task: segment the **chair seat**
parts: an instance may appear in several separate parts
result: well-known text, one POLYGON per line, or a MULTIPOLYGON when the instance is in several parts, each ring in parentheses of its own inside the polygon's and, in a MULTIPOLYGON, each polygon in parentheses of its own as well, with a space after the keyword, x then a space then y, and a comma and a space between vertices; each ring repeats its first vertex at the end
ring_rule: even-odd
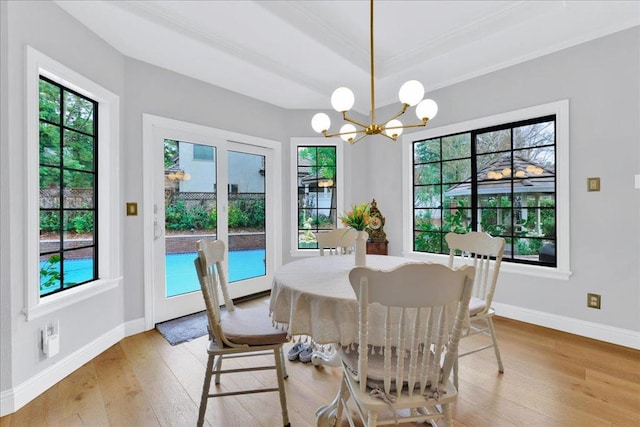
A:
MULTIPOLYGON (((367 387, 373 389, 377 387, 384 388, 384 355, 379 353, 379 349, 375 349, 375 354, 371 354, 371 349, 369 349, 367 376, 367 387)), ((343 363, 345 369, 352 374, 353 377, 357 377, 359 355, 356 344, 356 350, 351 350, 347 353, 344 349, 340 348, 337 351, 343 363)), ((397 354, 394 346, 391 359, 391 366, 397 366, 397 354)), ((392 377, 391 386, 391 391, 395 392, 396 388, 395 381, 396 374, 392 372, 390 376, 392 377)), ((408 373, 409 363, 407 358, 404 368, 404 372, 401 378, 408 378, 408 373)), ((407 382, 405 381, 402 383, 406 386, 407 382)))
POLYGON ((286 332, 276 329, 272 324, 271 318, 269 316, 267 307, 258 306, 247 308, 234 307, 234 311, 230 312, 224 311, 221 312, 220 325, 227 339, 234 344, 245 344, 253 346, 266 345, 282 344, 288 341, 286 332))
POLYGON ((485 300, 475 297, 472 296, 470 300, 469 307, 469 316, 473 316, 485 310, 486 304, 485 300))
MULTIPOLYGON (((389 406, 396 409, 405 408, 414 408, 429 406, 435 403, 442 404, 455 401, 457 397, 457 389, 449 379, 443 385, 443 389, 439 389, 439 396, 432 396, 428 387, 423 396, 416 392, 410 397, 405 387, 401 395, 402 399, 402 405, 396 405, 392 402, 389 406)), ((388 406, 382 399, 370 394, 371 388, 369 387, 366 392, 362 392, 359 387, 357 378, 346 376, 345 378, 352 393, 356 394, 361 405, 365 408, 370 408, 378 406, 388 406)), ((391 392, 392 396, 397 397, 395 388, 391 392)), ((379 389, 383 389, 382 384, 379 389)))

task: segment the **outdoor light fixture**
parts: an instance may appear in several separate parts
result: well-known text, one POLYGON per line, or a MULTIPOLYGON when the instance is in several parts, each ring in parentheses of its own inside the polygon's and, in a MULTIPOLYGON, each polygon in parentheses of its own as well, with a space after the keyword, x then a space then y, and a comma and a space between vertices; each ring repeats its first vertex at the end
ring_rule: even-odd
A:
POLYGON ((316 113, 312 119, 312 127, 316 132, 321 133, 326 137, 332 137, 339 136, 344 140, 352 144, 359 141, 367 136, 380 134, 395 141, 405 128, 424 127, 437 113, 438 109, 436 102, 430 99, 424 99, 424 88, 422 84, 414 79, 404 83, 399 90, 399 97, 402 107, 399 112, 382 124, 376 123, 375 118, 374 56, 373 15, 373 0, 370 0, 370 77, 371 99, 371 122, 367 125, 350 118, 347 114, 354 104, 355 100, 353 92, 344 86, 335 90, 331 97, 332 107, 343 115, 343 119, 348 123, 344 124, 338 133, 328 133, 331 121, 328 115, 324 113, 316 113), (407 125, 403 125, 397 118, 406 112, 407 108, 416 106, 415 111, 420 123, 407 125))
POLYGON ((182 170, 177 170, 179 171, 172 171, 166 175, 169 180, 188 181, 191 179, 191 175, 188 173, 182 170))
MULTIPOLYGON (((526 170, 517 170, 513 175, 517 178, 523 178, 527 177, 527 173, 529 176, 536 175, 541 175, 544 171, 543 169, 537 166, 531 165, 527 165, 526 170)), ((485 175, 489 179, 499 180, 505 177, 510 177, 512 173, 512 169, 507 167, 499 171, 490 171, 485 175)))

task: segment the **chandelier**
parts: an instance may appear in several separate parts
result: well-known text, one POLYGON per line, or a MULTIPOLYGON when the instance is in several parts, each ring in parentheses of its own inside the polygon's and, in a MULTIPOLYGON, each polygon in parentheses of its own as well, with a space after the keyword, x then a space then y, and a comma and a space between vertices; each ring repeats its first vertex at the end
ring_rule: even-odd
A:
POLYGON ((321 133, 327 138, 340 136, 344 141, 354 144, 369 135, 382 135, 395 141, 405 128, 425 127, 427 122, 437 114, 438 108, 436 102, 430 99, 424 99, 424 86, 416 80, 411 80, 404 83, 399 90, 399 98, 402 106, 399 112, 381 124, 376 123, 375 112, 374 58, 373 13, 373 0, 370 0, 370 73, 371 119, 370 124, 364 124, 346 115, 353 106, 355 101, 355 97, 352 91, 345 87, 336 88, 331 97, 331 103, 333 108, 342 114, 345 123, 338 133, 329 133, 331 121, 328 115, 324 113, 316 113, 312 119, 312 127, 316 132, 321 133), (404 125, 397 118, 406 112, 408 108, 416 106, 415 111, 420 123, 404 125))

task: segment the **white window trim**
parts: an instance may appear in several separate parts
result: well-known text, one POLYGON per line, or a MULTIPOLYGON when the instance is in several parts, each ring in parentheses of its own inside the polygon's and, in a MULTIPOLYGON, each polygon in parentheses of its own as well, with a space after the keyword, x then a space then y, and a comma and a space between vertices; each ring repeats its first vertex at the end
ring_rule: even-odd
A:
POLYGON ((412 167, 413 163, 412 142, 467 131, 554 114, 556 115, 556 162, 558 166, 556 170, 556 195, 557 205, 556 209, 557 257, 557 267, 552 267, 504 262, 501 267, 501 271, 534 276, 566 280, 571 276, 570 263, 570 225, 569 221, 570 199, 569 176, 569 100, 563 100, 531 107, 436 128, 430 128, 424 131, 411 133, 402 137, 403 153, 402 161, 403 175, 403 255, 410 257, 427 261, 446 262, 446 256, 442 255, 417 252, 413 250, 413 235, 412 226, 413 222, 412 167))
POLYGON ((297 155, 299 146, 330 146, 336 148, 336 187, 338 191, 336 200, 337 214, 344 211, 345 190, 344 183, 344 143, 341 139, 335 140, 329 140, 323 137, 291 137, 290 168, 290 190, 291 200, 290 204, 291 210, 291 228, 290 255, 293 257, 301 257, 315 255, 319 255, 319 250, 307 249, 298 249, 298 193, 297 185, 298 181, 297 174, 297 155))
POLYGON ((35 319, 117 287, 121 282, 121 247, 120 238, 121 230, 119 168, 119 97, 106 89, 29 46, 26 46, 26 133, 27 137, 25 174, 27 190, 26 201, 26 251, 24 264, 26 281, 24 288, 24 304, 23 311, 28 321, 35 319), (40 281, 39 270, 39 80, 40 74, 62 85, 98 102, 98 189, 98 236, 98 268, 100 279, 40 299, 39 285, 40 281))

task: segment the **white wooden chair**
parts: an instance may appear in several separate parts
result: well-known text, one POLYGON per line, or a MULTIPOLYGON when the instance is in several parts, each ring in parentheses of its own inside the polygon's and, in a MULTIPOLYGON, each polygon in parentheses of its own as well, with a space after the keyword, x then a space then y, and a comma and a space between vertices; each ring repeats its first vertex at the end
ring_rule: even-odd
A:
POLYGON ((357 235, 357 231, 349 228, 339 228, 328 231, 315 233, 315 236, 317 240, 321 256, 327 255, 341 255, 351 253, 353 252, 357 235))
POLYGON ((266 392, 279 392, 284 427, 289 425, 284 382, 286 375, 282 347, 287 341, 286 333, 273 327, 266 306, 247 308, 234 307, 233 302, 228 296, 226 275, 223 268, 223 262, 225 254, 225 243, 219 240, 198 240, 197 245, 198 256, 194 261, 206 306, 209 334, 208 359, 199 411, 198 426, 203 426, 208 399, 214 397, 266 392), (215 385, 219 384, 221 374, 253 371, 276 369, 278 387, 211 393, 211 378, 215 373, 215 385), (266 366, 251 366, 234 369, 222 369, 222 360, 235 357, 259 356, 270 353, 273 355, 275 364, 266 366), (224 300, 225 310, 220 309, 220 294, 224 300))
POLYGON ((440 264, 416 263, 403 265, 388 271, 373 270, 367 267, 357 267, 350 272, 350 282, 358 298, 359 308, 359 336, 358 351, 339 349, 343 367, 343 376, 338 404, 335 414, 338 420, 345 414, 351 426, 355 425, 351 411, 347 407, 349 399, 353 400, 356 412, 365 426, 372 426, 405 422, 445 420, 450 427, 453 423, 450 405, 457 397, 457 390, 450 380, 450 373, 457 356, 458 343, 472 288, 474 269, 470 267, 454 270, 440 264), (385 311, 383 346, 371 346, 369 339, 369 320, 371 309, 385 311))
MULTIPOLYGON (((461 357, 493 347, 497 361, 500 374, 504 372, 492 318, 495 312, 491 306, 496 286, 505 246, 505 240, 500 237, 493 237, 483 232, 470 232, 465 234, 449 233, 444 237, 450 249, 449 260, 449 266, 473 265, 476 270, 472 296, 470 301, 468 318, 464 328, 463 338, 473 335, 480 334, 488 335, 491 339, 491 343, 463 351, 458 355, 461 357)), ((457 388, 458 374, 458 366, 457 361, 454 367, 454 382, 457 388)))

